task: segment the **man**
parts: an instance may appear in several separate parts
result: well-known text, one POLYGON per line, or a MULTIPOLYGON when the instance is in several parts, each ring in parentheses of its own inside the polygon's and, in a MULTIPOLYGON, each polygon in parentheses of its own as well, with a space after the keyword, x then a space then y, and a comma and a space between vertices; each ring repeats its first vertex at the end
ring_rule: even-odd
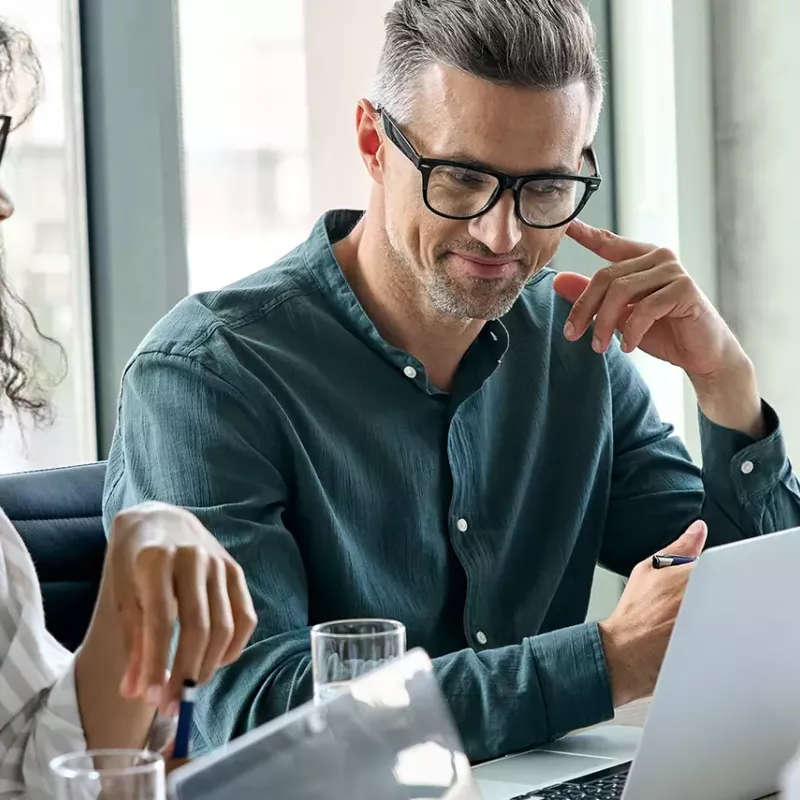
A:
POLYGON ((202 698, 196 736, 204 746, 216 745, 311 698, 310 624, 345 617, 394 617, 407 624, 409 645, 428 649, 473 760, 518 750, 612 716, 614 706, 651 692, 691 567, 652 570, 645 559, 663 548, 690 555, 716 544, 800 524, 800 489, 790 470, 775 413, 760 400, 752 364, 725 323, 670 252, 588 227, 574 219, 600 182, 591 144, 602 100, 602 78, 591 24, 579 0, 399 0, 389 16, 374 98, 357 105, 357 142, 373 184, 367 211, 327 213, 305 243, 272 267, 220 292, 187 299, 152 332, 126 370, 107 487, 106 514, 148 497, 189 507, 244 567, 260 620, 240 663, 222 672, 202 698), (637 347, 685 369, 700 403, 705 470, 702 476, 670 429, 659 421, 646 387, 626 354, 637 347), (583 622, 597 561, 631 578, 615 612, 600 625, 583 622), (546 269, 566 233, 610 263, 592 281, 546 269))

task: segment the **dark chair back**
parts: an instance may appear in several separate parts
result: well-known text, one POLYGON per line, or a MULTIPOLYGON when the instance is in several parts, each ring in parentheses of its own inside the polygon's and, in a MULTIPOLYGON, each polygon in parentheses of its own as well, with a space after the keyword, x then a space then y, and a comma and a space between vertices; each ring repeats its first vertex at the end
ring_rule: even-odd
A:
POLYGON ((22 537, 32 556, 42 588, 47 628, 59 642, 73 652, 84 639, 97 596, 106 547, 106 541, 102 520, 102 496, 106 465, 102 462, 81 466, 0 476, 0 505, 22 537))

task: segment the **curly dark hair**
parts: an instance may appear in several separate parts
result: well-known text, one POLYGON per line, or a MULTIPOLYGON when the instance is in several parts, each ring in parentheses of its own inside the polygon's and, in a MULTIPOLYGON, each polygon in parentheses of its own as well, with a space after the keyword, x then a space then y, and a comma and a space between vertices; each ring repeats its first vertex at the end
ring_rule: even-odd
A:
MULTIPOLYGON (((63 349, 54 341, 43 334, 30 308, 9 286, 3 263, 4 255, 0 240, 0 426, 10 412, 14 414, 25 413, 38 423, 47 421, 49 417, 49 406, 47 394, 40 380, 39 362, 23 333, 24 323, 40 338, 58 348, 63 359, 63 349)), ((29 37, 0 18, 0 111, 13 112, 15 128, 23 123, 33 112, 41 95, 42 79, 40 63, 29 37)))

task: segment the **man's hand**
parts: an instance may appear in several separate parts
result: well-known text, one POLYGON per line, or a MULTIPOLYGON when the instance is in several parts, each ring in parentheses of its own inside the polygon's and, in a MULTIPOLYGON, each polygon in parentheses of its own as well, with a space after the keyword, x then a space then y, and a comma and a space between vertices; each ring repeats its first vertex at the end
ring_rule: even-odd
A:
MULTIPOLYGON (((611 616, 599 625, 615 707, 652 694, 682 600, 687 582, 694 564, 655 569, 648 558, 635 567, 619 602, 611 616)), ((663 551, 671 554, 697 556, 702 552, 707 536, 707 528, 704 522, 698 520, 678 540, 663 551)))
POLYGON ((593 347, 598 354, 607 351, 615 330, 622 334, 621 349, 627 353, 637 348, 684 370, 694 386, 701 408, 708 418, 722 426, 742 431, 758 439, 766 435, 760 397, 752 363, 721 316, 670 250, 627 239, 575 220, 568 227, 567 234, 584 247, 610 263, 590 279, 571 273, 562 273, 555 278, 555 291, 574 304, 563 331, 569 341, 580 339, 594 320, 593 347))
POLYGON ((121 695, 129 700, 139 698, 154 706, 176 707, 184 680, 191 679, 201 685, 209 680, 217 669, 236 660, 251 636, 256 623, 256 617, 241 568, 193 515, 178 508, 158 503, 149 503, 121 512, 112 523, 105 569, 124 636, 127 655, 127 669, 120 688, 121 695), (169 684, 165 686, 173 627, 176 620, 180 622, 180 637, 169 684))

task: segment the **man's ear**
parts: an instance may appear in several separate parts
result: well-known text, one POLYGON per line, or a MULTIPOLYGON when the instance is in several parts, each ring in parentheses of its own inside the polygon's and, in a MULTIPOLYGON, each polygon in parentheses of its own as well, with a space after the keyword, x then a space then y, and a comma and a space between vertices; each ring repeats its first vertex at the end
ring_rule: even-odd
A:
POLYGON ((383 140, 380 124, 380 114, 368 100, 362 99, 358 104, 356 111, 356 124, 357 142, 360 154, 370 176, 376 183, 383 184, 382 148, 383 140))

